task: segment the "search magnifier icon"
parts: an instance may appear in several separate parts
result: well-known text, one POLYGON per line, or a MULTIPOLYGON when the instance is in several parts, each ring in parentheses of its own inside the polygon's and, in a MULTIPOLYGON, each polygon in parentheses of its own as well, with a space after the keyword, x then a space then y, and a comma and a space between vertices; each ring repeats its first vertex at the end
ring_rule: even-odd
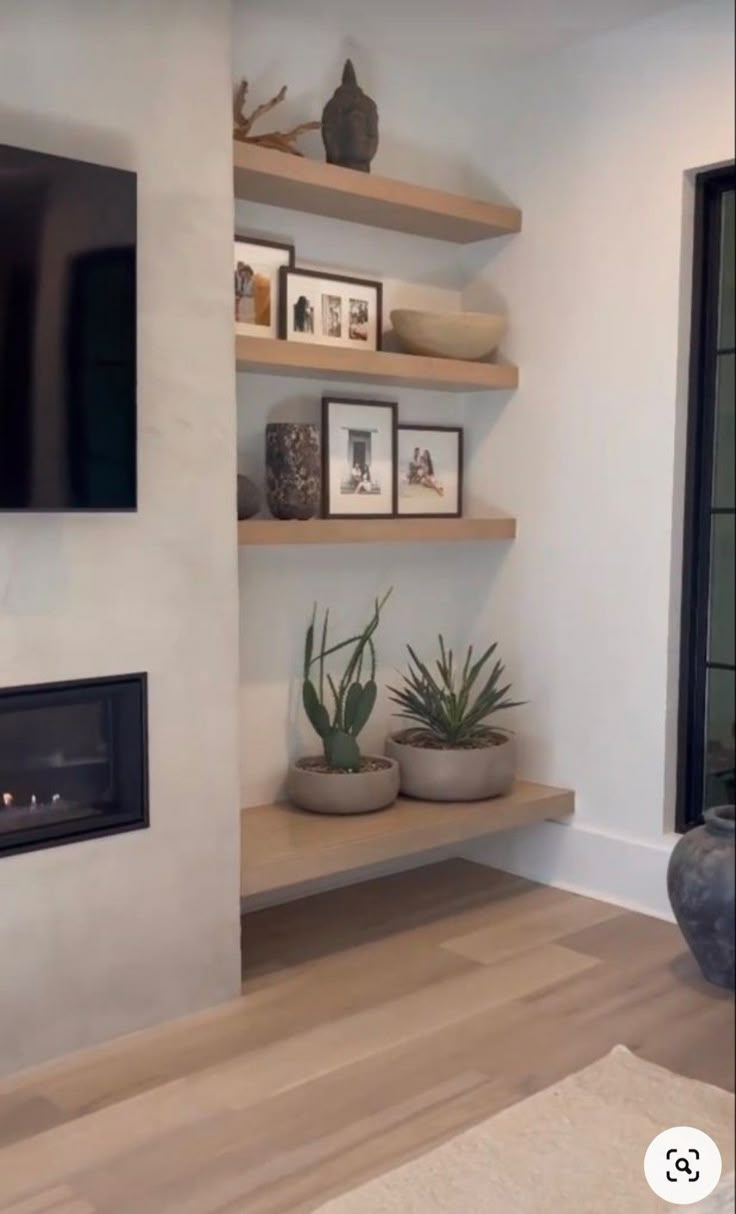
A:
POLYGON ((678 1126, 664 1130, 654 1138, 647 1149, 644 1160, 644 1174, 650 1189, 671 1208, 696 1204, 712 1193, 721 1179, 722 1163, 721 1155, 716 1142, 704 1132, 694 1127, 678 1126))

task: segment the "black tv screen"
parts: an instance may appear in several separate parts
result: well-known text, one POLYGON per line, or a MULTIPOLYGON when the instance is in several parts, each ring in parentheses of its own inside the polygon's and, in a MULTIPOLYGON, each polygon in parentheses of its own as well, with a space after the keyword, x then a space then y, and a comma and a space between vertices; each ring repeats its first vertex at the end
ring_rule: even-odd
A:
POLYGON ((136 508, 136 175, 131 172, 0 145, 0 510, 132 510, 136 508))

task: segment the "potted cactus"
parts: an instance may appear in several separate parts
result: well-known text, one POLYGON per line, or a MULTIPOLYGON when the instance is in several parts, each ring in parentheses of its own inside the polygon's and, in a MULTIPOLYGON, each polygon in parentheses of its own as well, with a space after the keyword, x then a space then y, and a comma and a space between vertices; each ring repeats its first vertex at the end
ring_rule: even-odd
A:
POLYGON ((461 667, 456 667, 452 650, 448 651, 440 635, 436 675, 409 645, 410 664, 401 687, 389 688, 390 698, 401 710, 395 715, 410 722, 411 726, 391 736, 387 744, 387 754, 399 761, 402 792, 409 796, 436 801, 473 801, 502 795, 510 790, 516 770, 516 750, 514 740, 506 728, 489 724, 489 719, 499 711, 518 706, 519 702, 509 699, 510 684, 499 686, 505 668, 497 659, 489 673, 484 674, 498 645, 492 644, 475 662, 471 645, 461 667))
POLYGON ((305 638, 302 699, 307 718, 321 740, 322 755, 302 758, 290 766, 287 786, 290 799, 300 808, 314 812, 332 814, 349 814, 375 811, 393 805, 398 793, 399 773, 397 760, 383 756, 362 755, 357 739, 370 718, 377 699, 375 634, 379 625, 381 612, 391 591, 380 600, 376 599, 372 618, 359 634, 331 645, 328 638, 329 610, 325 610, 320 633, 319 649, 315 651, 317 611, 315 607, 305 638), (344 651, 349 655, 339 682, 327 669, 327 660, 344 651))

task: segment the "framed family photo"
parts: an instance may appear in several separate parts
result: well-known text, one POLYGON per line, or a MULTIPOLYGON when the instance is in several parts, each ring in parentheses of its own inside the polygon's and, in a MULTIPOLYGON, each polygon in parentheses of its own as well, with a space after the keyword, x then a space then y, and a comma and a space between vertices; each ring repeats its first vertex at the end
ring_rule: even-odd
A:
POLYGON ((397 514, 406 517, 418 517, 435 516, 460 517, 462 512, 463 454, 463 430, 455 427, 402 425, 398 425, 397 460, 397 514))
POLYGON ((280 269, 294 266, 295 255, 293 246, 236 235, 234 243, 234 304, 236 333, 247 336, 277 337, 278 333, 280 269))
POLYGON ((396 513, 396 459, 397 403, 325 397, 322 404, 323 513, 325 517, 341 518, 366 517, 394 517, 396 513))
POLYGON ((280 270, 280 309, 279 336, 291 341, 374 351, 380 350, 382 326, 382 283, 307 270, 285 267, 280 270))

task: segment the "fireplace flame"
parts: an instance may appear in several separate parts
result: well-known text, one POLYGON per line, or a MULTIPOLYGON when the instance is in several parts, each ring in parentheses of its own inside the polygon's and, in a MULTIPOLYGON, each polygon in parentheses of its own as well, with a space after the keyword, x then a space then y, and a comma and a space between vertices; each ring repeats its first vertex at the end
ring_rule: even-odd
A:
MULTIPOLYGON (((12 808, 16 806, 16 801, 14 795, 10 792, 4 792, 2 795, 2 805, 6 808, 12 808)), ((37 796, 32 794, 27 808, 34 809, 42 808, 44 803, 39 803, 37 796)), ((61 807, 62 801, 63 800, 60 794, 54 793, 51 799, 51 805, 55 807, 61 807)))

